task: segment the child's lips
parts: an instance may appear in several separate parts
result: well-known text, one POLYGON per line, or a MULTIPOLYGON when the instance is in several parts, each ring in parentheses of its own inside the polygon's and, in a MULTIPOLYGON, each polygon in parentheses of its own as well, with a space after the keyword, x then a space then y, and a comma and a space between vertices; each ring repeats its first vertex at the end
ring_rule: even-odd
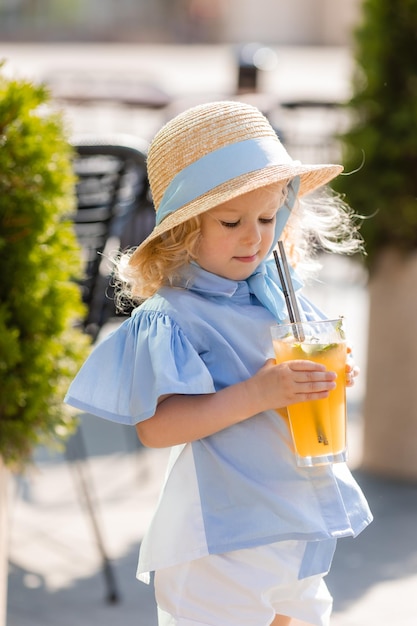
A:
POLYGON ((257 254, 253 254, 255 255, 247 256, 235 256, 234 258, 239 261, 245 263, 251 263, 257 260, 257 254))

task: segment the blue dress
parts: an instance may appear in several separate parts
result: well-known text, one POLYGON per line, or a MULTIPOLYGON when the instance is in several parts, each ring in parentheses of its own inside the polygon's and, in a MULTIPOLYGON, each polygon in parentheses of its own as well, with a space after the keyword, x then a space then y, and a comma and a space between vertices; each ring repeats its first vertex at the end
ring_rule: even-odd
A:
MULTIPOLYGON (((362 492, 344 463, 310 468, 297 467, 287 423, 275 410, 269 410, 200 440, 172 448, 165 483, 152 521, 141 546, 138 576, 144 580, 148 572, 208 555, 293 539, 317 542, 347 536, 355 536, 371 522, 372 516, 362 492)), ((72 383, 65 401, 80 409, 119 423, 133 425, 152 416, 156 409, 158 397, 167 394, 209 394, 254 375, 268 358, 274 358, 269 327, 278 321, 252 292, 247 281, 237 282, 216 276, 196 266, 192 283, 185 287, 165 287, 135 310, 132 316, 95 348, 72 383)), ((318 319, 322 314, 307 300, 300 295, 299 304, 306 319, 318 319)))

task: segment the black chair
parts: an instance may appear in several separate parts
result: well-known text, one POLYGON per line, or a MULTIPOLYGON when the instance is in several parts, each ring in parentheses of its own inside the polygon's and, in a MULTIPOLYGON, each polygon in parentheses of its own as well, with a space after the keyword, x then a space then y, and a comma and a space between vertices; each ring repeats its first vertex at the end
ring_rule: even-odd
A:
POLYGON ((74 169, 77 179, 76 187, 77 209, 74 218, 76 233, 82 248, 85 264, 85 276, 81 283, 83 301, 87 306, 88 314, 83 323, 84 328, 95 340, 100 330, 109 318, 115 315, 110 279, 112 271, 106 256, 117 250, 139 244, 153 229, 155 217, 146 172, 146 159, 147 143, 131 136, 117 134, 105 136, 82 135, 74 138, 72 142, 75 149, 74 169))
MULTIPOLYGON (((155 214, 150 194, 146 170, 147 143, 130 136, 116 134, 103 136, 84 135, 73 138, 72 142, 75 152, 73 167, 76 178, 77 209, 73 217, 76 232, 84 258, 84 277, 80 284, 83 300, 87 308, 87 314, 83 322, 83 328, 92 338, 94 342, 103 326, 116 312, 112 296, 111 276, 113 271, 105 256, 121 249, 140 244, 152 230, 155 222, 155 214)), ((107 555, 95 505, 95 500, 87 461, 88 453, 80 422, 76 432, 66 444, 66 457, 74 473, 77 491, 89 518, 102 563, 102 567, 107 589, 106 599, 110 603, 118 602, 120 597, 110 560, 107 555)))

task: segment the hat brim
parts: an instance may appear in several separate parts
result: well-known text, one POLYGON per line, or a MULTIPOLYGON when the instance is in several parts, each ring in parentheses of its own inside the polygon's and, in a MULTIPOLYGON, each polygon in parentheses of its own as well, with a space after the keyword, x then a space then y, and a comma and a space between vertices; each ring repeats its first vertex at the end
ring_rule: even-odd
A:
POLYGON ((201 214, 221 204, 251 191, 286 180, 290 180, 296 176, 300 176, 300 188, 298 196, 303 196, 328 183, 343 171, 343 166, 334 164, 324 164, 310 165, 293 163, 289 165, 273 165, 254 172, 237 177, 222 184, 188 203, 165 217, 161 223, 155 227, 148 237, 141 243, 132 255, 132 259, 141 254, 145 247, 161 235, 191 218, 201 214))

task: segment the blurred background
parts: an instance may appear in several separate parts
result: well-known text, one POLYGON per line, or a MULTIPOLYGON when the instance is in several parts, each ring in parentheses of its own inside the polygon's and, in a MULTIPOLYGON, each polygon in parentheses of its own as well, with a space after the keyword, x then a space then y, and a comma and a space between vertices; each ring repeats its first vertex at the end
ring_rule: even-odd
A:
MULTIPOLYGON (((73 132, 128 132, 150 139, 162 121, 183 107, 202 100, 245 94, 274 118, 286 116, 286 131, 304 122, 296 105, 309 100, 322 104, 337 105, 349 96, 350 62, 349 45, 354 24, 358 21, 360 0, 296 0, 292 2, 265 0, 255 4, 250 0, 181 0, 148 2, 131 0, 95 2, 72 2, 53 0, 38 2, 3 0, 0 5, 0 55, 6 62, 4 70, 7 74, 28 76, 48 84, 56 101, 65 106, 73 132)), ((321 108, 315 112, 303 108, 303 118, 314 115, 316 125, 327 113, 327 132, 334 130, 334 112, 321 108)))
POLYGON ((180 44, 186 43, 211 44, 259 40, 263 42, 296 45, 344 45, 349 42, 351 27, 358 17, 359 0, 334 1, 330 0, 295 0, 291 3, 271 0, 262 0, 255 5, 249 0, 155 0, 151 3, 144 0, 91 0, 87 1, 67 0, 2 0, 0 33, 3 41, 34 42, 114 42, 180 44))
MULTIPOLYGON (((352 96, 355 65, 354 31, 363 18, 361 0, 116 0, 0 0, 0 58, 3 76, 47 85, 51 95, 50 108, 63 112, 68 139, 78 148, 77 175, 82 176, 83 144, 126 144, 145 157, 147 144, 162 124, 185 108, 204 101, 232 98, 255 104, 268 116, 293 158, 311 162, 343 162, 341 135, 349 129, 353 117, 345 105, 352 96)), ((0 544, 9 567, 0 571, 0 602, 4 607, 0 626, 77 626, 121 623, 125 626, 157 626, 152 588, 134 580, 138 549, 156 502, 165 468, 166 451, 142 449, 132 429, 113 425, 89 415, 81 415, 79 429, 62 451, 38 445, 33 453, 33 461, 24 472, 11 472, 1 494, 0 544)), ((330 315, 344 315, 348 333, 362 374, 356 386, 348 392, 350 465, 370 502, 376 521, 359 539, 341 541, 328 582, 335 599, 334 626, 414 625, 416 612, 417 548, 415 529, 417 509, 417 474, 413 470, 405 477, 396 472, 371 472, 364 462, 364 416, 368 363, 370 298, 368 268, 362 259, 340 259, 324 254, 322 273, 306 292, 330 315)), ((109 234, 113 248, 122 242, 129 202, 126 197, 119 202, 119 221, 109 234)), ((95 325, 93 341, 99 341, 121 321, 107 312, 95 325)), ((134 222, 127 222, 132 237, 143 236, 143 211, 134 222)), ((124 182, 134 180, 135 193, 144 180, 131 174, 124 182)))

